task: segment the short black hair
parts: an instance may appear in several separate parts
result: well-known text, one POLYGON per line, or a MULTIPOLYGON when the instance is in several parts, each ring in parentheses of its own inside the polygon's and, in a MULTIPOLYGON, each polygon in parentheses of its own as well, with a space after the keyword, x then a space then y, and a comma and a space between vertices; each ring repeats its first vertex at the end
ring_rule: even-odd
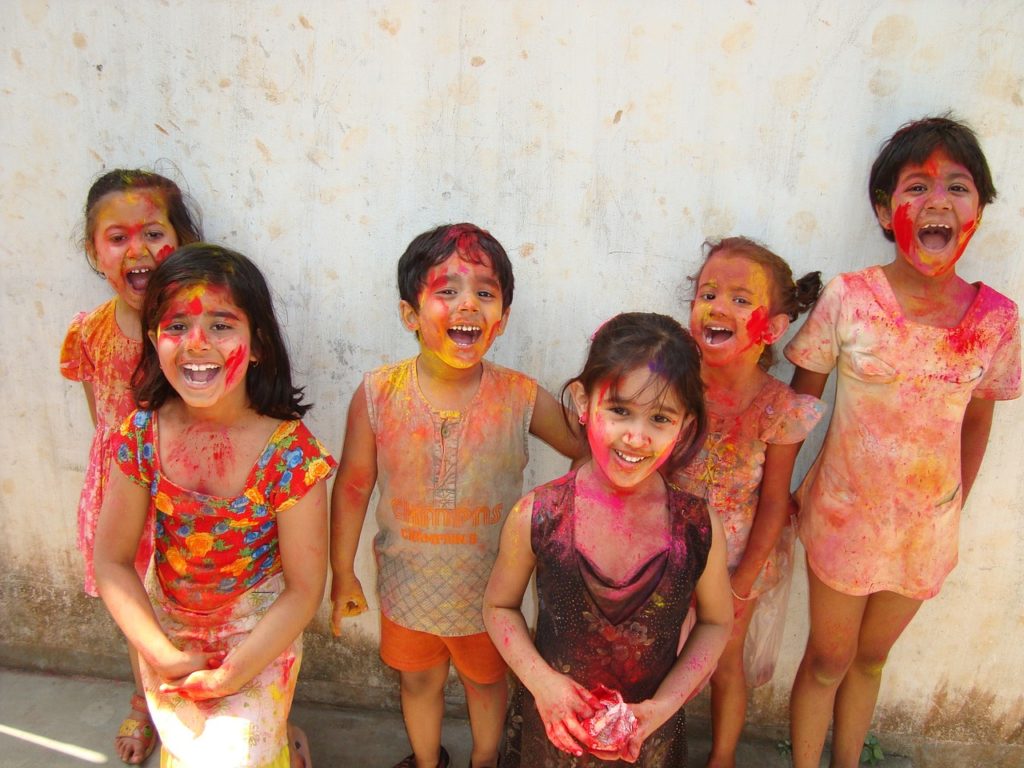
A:
MULTIPOLYGON (((937 150, 942 149, 956 162, 964 166, 971 174, 979 196, 979 205, 981 209, 996 198, 996 191, 988 164, 976 135, 968 125, 955 119, 949 113, 939 116, 927 117, 904 124, 883 144, 870 172, 868 190, 873 212, 876 205, 888 206, 902 169, 908 164, 921 165, 937 150)), ((887 240, 894 241, 893 232, 882 229, 887 240)))
POLYGON ((419 311, 418 296, 426 282, 428 271, 443 262, 456 251, 467 261, 478 264, 490 263, 502 292, 503 311, 513 303, 514 279, 512 265, 504 248, 490 233, 469 222, 443 225, 419 235, 410 242, 398 263, 397 275, 400 298, 419 311))

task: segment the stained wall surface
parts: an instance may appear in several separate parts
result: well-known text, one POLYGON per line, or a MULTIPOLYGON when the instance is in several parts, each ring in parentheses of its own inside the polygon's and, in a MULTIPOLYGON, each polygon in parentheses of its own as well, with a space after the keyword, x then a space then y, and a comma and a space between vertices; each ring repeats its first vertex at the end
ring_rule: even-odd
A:
MULTIPOLYGON (((986 281, 1018 301, 1024 297, 1024 271, 1016 243, 1024 222, 1024 12, 1019 1, 697 2, 376 2, 185 0, 92 3, 8 1, 0 18, 0 250, 2 306, 0 489, 0 662, 61 671, 125 675, 123 646, 101 605, 81 595, 74 512, 91 432, 82 388, 60 378, 58 348, 71 316, 106 300, 109 288, 89 270, 77 241, 87 185, 103 169, 152 165, 183 181, 203 211, 207 236, 253 256, 272 282, 300 380, 316 405, 307 421, 330 447, 340 448, 346 403, 364 370, 414 353, 417 346, 398 321, 394 263, 412 236, 441 222, 471 220, 493 231, 513 257, 517 286, 510 326, 491 351, 493 360, 531 373, 552 391, 577 371, 594 327, 617 311, 639 308, 687 317, 691 276, 705 238, 741 233, 766 241, 790 260, 797 274, 817 268, 827 277, 893 258, 874 221, 865 190, 867 171, 881 141, 905 120, 952 109, 978 129, 1000 192, 961 264, 965 278, 986 281)), ((896 646, 886 670, 877 712, 879 729, 949 740, 1022 743, 1024 714, 1024 540, 1020 534, 1024 478, 1019 445, 1024 409, 1016 402, 998 405, 988 456, 963 516, 960 564, 896 646)), ((376 658, 376 614, 352 621, 339 641, 329 637, 326 604, 309 630, 301 696, 375 706, 397 702, 394 679, 376 658)), ((774 682, 755 696, 754 720, 781 723, 808 626, 803 569, 796 574, 783 653, 774 682)), ((527 484, 548 480, 566 468, 548 449, 534 445, 527 484)), ((373 585, 369 521, 357 564, 365 584, 373 585)), ((801 474, 821 439, 819 434, 801 457, 801 474)))

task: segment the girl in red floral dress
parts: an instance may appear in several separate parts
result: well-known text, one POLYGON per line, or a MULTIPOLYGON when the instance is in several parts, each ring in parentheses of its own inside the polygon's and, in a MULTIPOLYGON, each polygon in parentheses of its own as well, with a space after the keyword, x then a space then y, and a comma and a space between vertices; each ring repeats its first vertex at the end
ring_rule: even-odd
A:
POLYGON ((291 382, 290 365, 265 281, 251 260, 224 248, 199 243, 180 249, 153 272, 141 312, 148 341, 132 386, 141 409, 130 415, 113 441, 118 472, 112 472, 99 522, 95 554, 97 582, 108 609, 138 652, 147 701, 162 742, 161 766, 269 766, 287 768, 292 763, 286 725, 301 657, 301 633, 321 601, 325 579, 327 530, 325 481, 336 463, 299 419, 309 407, 291 382), (149 511, 155 510, 155 565, 144 588, 132 562, 149 511))

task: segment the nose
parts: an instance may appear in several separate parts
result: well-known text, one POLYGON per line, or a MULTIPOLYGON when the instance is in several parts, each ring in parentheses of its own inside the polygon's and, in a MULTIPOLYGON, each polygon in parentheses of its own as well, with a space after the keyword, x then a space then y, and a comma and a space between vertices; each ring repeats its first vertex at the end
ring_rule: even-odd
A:
POLYGON ((130 238, 126 255, 136 258, 140 258, 144 254, 148 254, 149 250, 148 245, 141 233, 137 233, 130 238))
POLYGON ((201 325, 195 324, 187 333, 185 341, 186 347, 191 350, 207 349, 209 345, 208 340, 201 325))
POLYGON ((459 307, 462 308, 476 310, 479 305, 477 295, 472 291, 466 291, 460 296, 459 307))
POLYGON ((642 425, 632 424, 627 427, 623 435, 623 443, 632 448, 642 448, 649 442, 649 438, 642 425))
POLYGON ((951 204, 946 186, 942 184, 936 184, 931 191, 928 198, 928 207, 933 208, 948 208, 951 204))

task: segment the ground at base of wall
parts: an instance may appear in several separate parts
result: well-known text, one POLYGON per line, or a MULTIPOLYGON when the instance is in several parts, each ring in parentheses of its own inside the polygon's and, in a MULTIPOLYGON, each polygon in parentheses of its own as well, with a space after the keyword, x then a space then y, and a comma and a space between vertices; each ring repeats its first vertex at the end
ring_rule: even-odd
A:
MULTIPOLYGON (((73 768, 86 762, 120 764, 112 750, 113 738, 122 717, 126 715, 132 686, 124 681, 56 675, 0 668, 0 753, 7 768, 73 768)), ((307 730, 315 761, 322 766, 361 768, 392 765, 409 752, 401 717, 392 709, 347 709, 299 700, 293 708, 292 721, 307 730)), ((880 768, 1016 768, 1024 763, 1024 749, 1017 747, 947 743, 921 743, 896 735, 879 735, 886 756, 880 768)), ((787 738, 783 728, 748 728, 738 755, 738 768, 784 768, 789 765, 788 755, 778 747, 787 738)), ((470 751, 469 723, 460 716, 447 717, 444 740, 457 766, 467 764, 470 751)), ((697 716, 689 718, 690 764, 700 767, 710 747, 710 725, 705 717, 697 716)), ((146 763, 153 768, 159 763, 156 754, 146 763)))

